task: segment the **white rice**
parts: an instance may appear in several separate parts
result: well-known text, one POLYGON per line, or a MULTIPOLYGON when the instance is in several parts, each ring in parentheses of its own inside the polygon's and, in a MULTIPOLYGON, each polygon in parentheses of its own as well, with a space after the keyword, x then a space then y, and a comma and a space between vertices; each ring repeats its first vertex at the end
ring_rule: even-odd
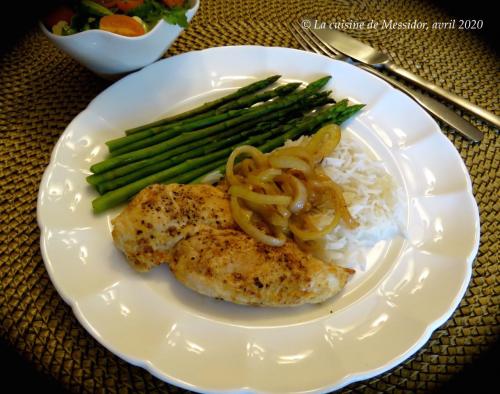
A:
MULTIPOLYGON (((323 257, 327 260, 332 260, 343 266, 364 270, 366 266, 366 257, 371 248, 380 241, 392 239, 399 234, 403 234, 403 194, 380 161, 375 160, 363 147, 358 141, 344 133, 339 144, 331 155, 325 158, 322 163, 326 174, 342 187, 349 212, 360 225, 355 229, 350 229, 341 223, 330 233, 324 239, 325 252, 323 257)), ((286 145, 297 145, 307 141, 300 139, 296 141, 290 141, 286 145)))

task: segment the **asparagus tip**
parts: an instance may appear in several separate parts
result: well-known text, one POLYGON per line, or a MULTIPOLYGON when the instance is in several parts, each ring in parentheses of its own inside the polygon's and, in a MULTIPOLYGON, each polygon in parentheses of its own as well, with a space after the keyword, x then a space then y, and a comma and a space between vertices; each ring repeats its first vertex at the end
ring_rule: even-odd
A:
POLYGON ((97 185, 97 182, 95 180, 95 174, 91 175, 90 175, 86 177, 86 182, 90 184, 91 185, 95 185, 93 186, 97 185))

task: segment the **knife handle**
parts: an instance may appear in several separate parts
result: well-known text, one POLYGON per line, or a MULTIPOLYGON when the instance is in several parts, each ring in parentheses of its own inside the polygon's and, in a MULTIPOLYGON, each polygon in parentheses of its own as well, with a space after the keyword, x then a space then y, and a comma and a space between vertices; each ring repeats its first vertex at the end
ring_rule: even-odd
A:
POLYGON ((430 113, 453 128, 462 135, 476 142, 480 141, 483 137, 483 133, 474 126, 461 117, 453 111, 438 101, 429 96, 425 96, 389 77, 377 70, 371 67, 359 64, 357 66, 379 77, 410 96, 425 109, 430 113))
POLYGON ((401 67, 391 62, 384 64, 385 68, 431 92, 455 104, 463 109, 472 113, 496 127, 500 129, 500 117, 472 103, 453 93, 449 92, 444 89, 401 67))

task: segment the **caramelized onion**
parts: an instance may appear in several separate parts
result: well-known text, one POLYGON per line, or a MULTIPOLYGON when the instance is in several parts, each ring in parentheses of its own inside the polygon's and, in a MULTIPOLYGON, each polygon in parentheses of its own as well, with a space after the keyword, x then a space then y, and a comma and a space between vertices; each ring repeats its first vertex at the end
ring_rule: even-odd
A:
POLYGON ((269 159, 270 164, 275 168, 288 169, 294 169, 302 172, 306 174, 311 174, 312 170, 311 166, 303 160, 295 156, 283 155, 284 156, 277 155, 279 156, 271 156, 269 159))
POLYGON ((289 206, 290 211, 294 214, 297 214, 303 210, 306 204, 308 195, 306 187, 303 182, 293 175, 288 175, 295 192, 294 197, 292 201, 289 206))
POLYGON ((265 170, 264 170, 255 176, 259 181, 267 182, 282 174, 282 170, 274 168, 269 168, 265 170))
POLYGON ((226 177, 230 185, 234 185, 240 183, 234 174, 234 164, 236 159, 239 155, 246 154, 250 155, 255 161, 259 166, 264 166, 266 161, 264 154, 254 147, 249 145, 246 145, 235 148, 229 157, 226 166, 226 177))
POLYGON ((289 218, 291 216, 291 212, 284 206, 277 206, 277 210, 281 216, 285 218, 289 218))
POLYGON ((241 207, 238 202, 238 198, 235 196, 231 196, 230 204, 232 213, 235 220, 242 230, 252 237, 261 242, 268 245, 275 246, 281 246, 286 242, 286 238, 283 233, 278 237, 274 237, 267 234, 261 230, 251 223, 249 219, 243 215, 241 207))
POLYGON ((327 125, 321 129, 304 144, 282 148, 265 155, 252 146, 241 146, 234 150, 228 160, 226 167, 226 179, 228 184, 233 217, 242 230, 257 240, 268 245, 280 246, 285 243, 287 235, 293 237, 299 247, 308 252, 319 247, 323 238, 335 228, 341 220, 351 229, 358 225, 348 211, 341 187, 331 180, 324 172, 320 165, 321 161, 336 147, 340 139, 340 128, 336 125, 327 125), (311 215, 332 215, 333 210, 333 217, 326 226, 319 229, 314 223, 311 215), (243 161, 238 160, 244 155, 243 161))
POLYGON ((291 201, 291 197, 282 195, 272 195, 254 192, 244 186, 235 185, 230 187, 229 192, 230 196, 234 196, 257 203, 262 204, 271 204, 282 205, 287 206, 291 201))
POLYGON ((310 164, 313 164, 313 158, 311 154, 305 149, 301 146, 291 146, 293 147, 289 147, 281 148, 276 150, 271 153, 272 156, 281 156, 285 155, 290 156, 296 156, 304 160, 310 164))
POLYGON ((318 162, 320 161, 327 155, 337 146, 340 141, 341 135, 341 131, 339 126, 335 124, 330 124, 323 127, 311 138, 311 140, 307 146, 306 149, 309 153, 313 155, 318 162))
POLYGON ((302 230, 292 221, 288 224, 291 231, 295 236, 304 241, 316 240, 321 238, 325 236, 329 233, 336 227, 340 220, 340 212, 337 211, 334 216, 331 222, 322 229, 314 231, 302 230))

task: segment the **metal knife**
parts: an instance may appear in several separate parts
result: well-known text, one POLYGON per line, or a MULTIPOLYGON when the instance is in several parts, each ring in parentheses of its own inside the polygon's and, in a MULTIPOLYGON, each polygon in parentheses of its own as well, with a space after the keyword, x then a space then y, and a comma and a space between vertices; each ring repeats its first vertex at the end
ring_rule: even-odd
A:
POLYGON ((461 134, 475 142, 481 141, 483 137, 483 133, 475 127, 446 106, 428 96, 423 95, 414 90, 409 88, 397 81, 387 76, 376 69, 366 65, 358 64, 357 66, 379 77, 411 97, 429 112, 439 119, 452 127, 461 134))
POLYGON ((331 29, 323 29, 311 28, 312 31, 322 40, 331 45, 334 49, 351 58, 362 63, 373 66, 381 66, 410 81, 415 83, 421 87, 430 91, 472 113, 496 127, 500 129, 500 117, 442 88, 404 69, 393 63, 387 55, 359 41, 344 33, 331 29))

